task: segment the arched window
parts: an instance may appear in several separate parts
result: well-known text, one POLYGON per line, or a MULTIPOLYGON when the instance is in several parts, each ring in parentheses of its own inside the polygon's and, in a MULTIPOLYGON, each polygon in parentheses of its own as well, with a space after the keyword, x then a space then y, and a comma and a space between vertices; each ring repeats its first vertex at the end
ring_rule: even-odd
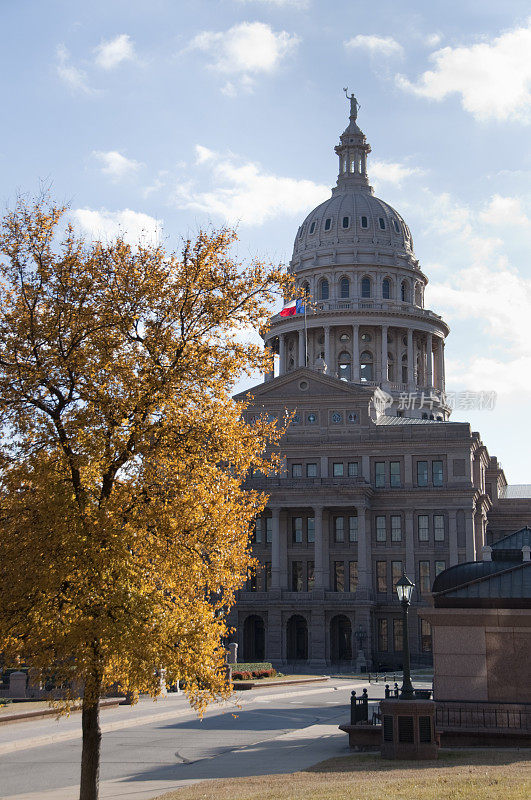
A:
POLYGON ((360 358, 360 373, 361 381, 364 382, 373 380, 373 356, 371 352, 366 350, 361 353, 360 358))
POLYGON ((332 219, 331 218, 327 218, 325 221, 324 231, 329 231, 331 228, 332 219))
POLYGON ((328 300, 329 298, 329 283, 327 279, 323 279, 320 284, 320 299, 323 300, 328 300))
POLYGON ((401 370, 402 374, 402 383, 407 383, 408 381, 408 359, 407 354, 403 354, 402 359, 402 366, 401 370))
POLYGON ((347 381, 351 381, 351 358, 350 354, 346 351, 342 351, 339 355, 338 360, 338 377, 342 380, 347 381))
POLYGON ((390 353, 388 354, 387 369, 387 380, 394 383, 395 377, 395 371, 394 356, 390 353))
POLYGON ((361 227, 365 229, 368 228, 368 217, 364 215, 362 216, 361 217, 361 227))
POLYGON ((361 283, 361 298, 371 298, 371 280, 367 277, 363 277, 361 283))
POLYGON ((350 293, 350 283, 348 277, 343 277, 340 281, 340 298, 348 298, 350 293))
POLYGON ((310 292, 309 282, 305 282, 302 284, 302 288, 305 296, 309 296, 310 292))
POLYGON ((390 281, 387 277, 383 280, 382 287, 382 295, 383 299, 390 299, 391 286, 390 281))
POLYGON ((420 284, 417 283, 415 286, 415 305, 419 307, 423 306, 422 305, 422 292, 420 284))
POLYGON ((403 281, 401 285, 401 300, 404 302, 409 302, 409 289, 408 285, 406 281, 403 281))

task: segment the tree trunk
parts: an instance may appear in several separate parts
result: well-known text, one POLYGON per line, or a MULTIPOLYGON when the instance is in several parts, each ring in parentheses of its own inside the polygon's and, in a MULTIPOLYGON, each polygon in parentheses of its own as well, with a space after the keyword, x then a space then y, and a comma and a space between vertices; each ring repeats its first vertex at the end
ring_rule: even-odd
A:
POLYGON ((98 800, 99 794, 99 777, 100 755, 101 733, 99 717, 99 690, 95 696, 91 692, 83 698, 82 713, 82 746, 80 792, 80 800, 98 800))

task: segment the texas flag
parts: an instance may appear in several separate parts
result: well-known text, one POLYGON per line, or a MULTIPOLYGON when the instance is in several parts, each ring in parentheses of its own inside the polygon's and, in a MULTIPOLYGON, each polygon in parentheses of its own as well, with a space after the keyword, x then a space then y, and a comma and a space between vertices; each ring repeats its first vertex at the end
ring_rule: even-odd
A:
POLYGON ((285 305, 283 309, 280 312, 280 316, 285 317, 305 313, 305 307, 303 298, 298 298, 285 305))

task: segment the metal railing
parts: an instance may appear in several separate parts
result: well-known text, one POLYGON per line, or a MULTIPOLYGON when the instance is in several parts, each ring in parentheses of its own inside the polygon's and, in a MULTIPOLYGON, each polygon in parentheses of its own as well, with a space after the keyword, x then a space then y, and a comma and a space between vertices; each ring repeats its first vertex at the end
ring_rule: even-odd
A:
POLYGON ((493 730, 501 729, 531 732, 531 703, 519 704, 488 702, 477 703, 471 702, 449 701, 439 701, 437 704, 435 721, 438 728, 445 729, 451 728, 493 730))

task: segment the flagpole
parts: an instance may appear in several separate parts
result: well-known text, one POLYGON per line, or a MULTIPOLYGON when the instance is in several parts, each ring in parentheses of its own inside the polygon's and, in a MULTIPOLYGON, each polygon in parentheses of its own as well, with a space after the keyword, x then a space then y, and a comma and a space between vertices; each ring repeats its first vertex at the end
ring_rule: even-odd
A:
POLYGON ((308 347, 307 324, 307 297, 306 295, 304 305, 304 317, 305 339, 305 367, 309 366, 308 365, 308 347))

